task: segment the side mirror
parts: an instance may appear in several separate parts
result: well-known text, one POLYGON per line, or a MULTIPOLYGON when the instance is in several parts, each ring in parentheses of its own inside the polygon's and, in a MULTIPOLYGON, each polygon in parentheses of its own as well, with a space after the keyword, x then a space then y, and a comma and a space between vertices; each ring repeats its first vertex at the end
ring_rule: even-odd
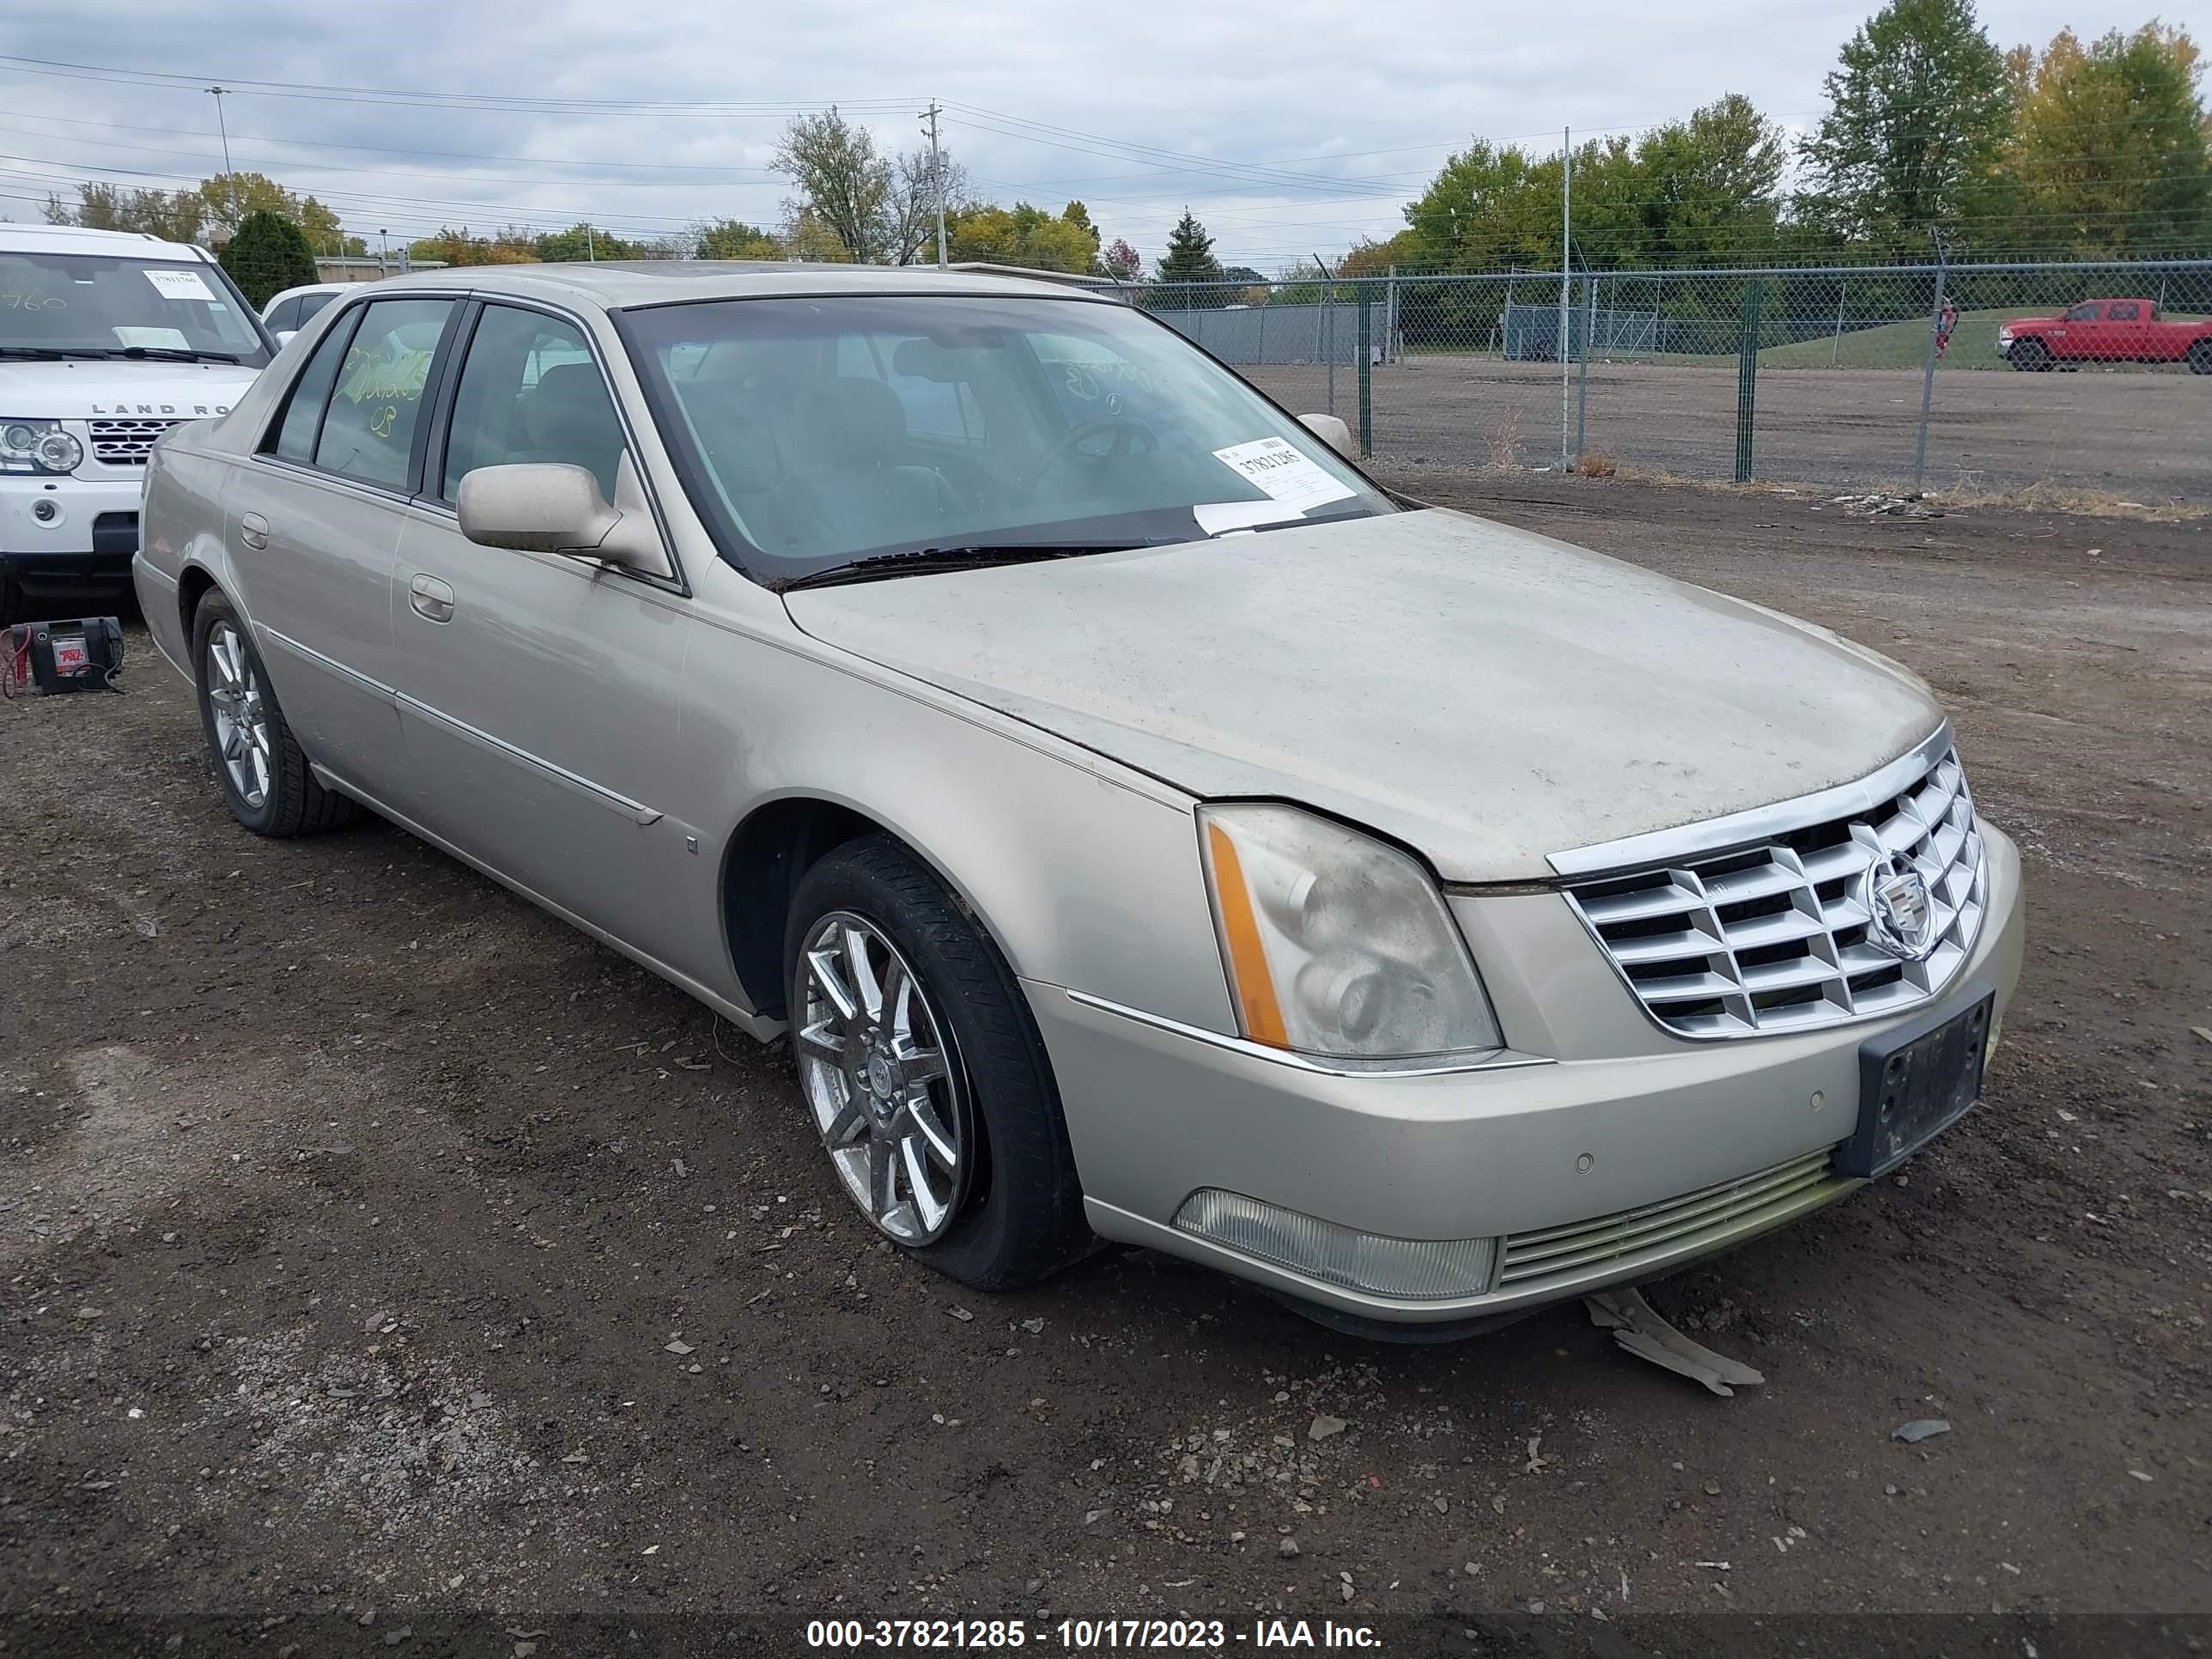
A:
POLYGON ((606 502, 592 472, 582 466, 554 462, 479 467, 463 477, 456 505, 464 537, 480 544, 592 559, 667 579, 674 573, 627 454, 623 455, 617 484, 620 507, 606 502))
POLYGON ((273 331, 273 338, 280 349, 295 337, 298 331, 295 330, 280 330, 273 331))
POLYGON ((1351 432, 1346 422, 1340 417, 1322 413, 1309 413, 1298 416, 1300 423, 1325 441, 1340 455, 1347 459, 1356 459, 1351 432))

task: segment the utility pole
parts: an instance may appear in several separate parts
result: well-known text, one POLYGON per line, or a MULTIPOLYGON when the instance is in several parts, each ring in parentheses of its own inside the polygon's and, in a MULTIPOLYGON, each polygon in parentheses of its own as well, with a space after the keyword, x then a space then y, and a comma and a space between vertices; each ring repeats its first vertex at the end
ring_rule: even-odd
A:
POLYGON ((389 231, 386 228, 380 228, 379 233, 380 240, 379 258, 380 270, 380 278, 388 276, 388 245, 389 231))
POLYGON ((937 264, 941 270, 948 264, 944 175, 939 143, 939 119, 942 107, 933 99, 921 118, 927 127, 930 143, 932 191, 934 201, 937 246, 937 264))
POLYGON ((1571 128, 1563 128, 1562 171, 1563 174, 1563 224, 1557 353, 1560 367, 1561 417, 1559 463, 1563 472, 1570 470, 1573 458, 1569 455, 1570 359, 1569 345, 1571 174, 1571 128))
POLYGON ((219 131, 222 140, 225 173, 228 176, 233 171, 227 135, 227 122, 224 117, 222 100, 231 90, 215 84, 204 89, 215 97, 217 109, 219 131))
POLYGON ((584 226, 586 234, 587 262, 595 263, 595 241, 592 228, 586 221, 584 226))

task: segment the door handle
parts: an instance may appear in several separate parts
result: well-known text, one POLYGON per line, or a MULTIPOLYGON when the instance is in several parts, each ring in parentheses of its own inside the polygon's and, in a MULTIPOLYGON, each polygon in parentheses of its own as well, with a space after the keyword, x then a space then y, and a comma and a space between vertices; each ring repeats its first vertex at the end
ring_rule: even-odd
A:
POLYGON ((410 580, 410 606, 416 613, 432 623, 443 623, 450 622, 455 611, 455 597, 453 590, 447 584, 426 574, 417 573, 410 580))
POLYGON ((269 544, 269 523, 264 516, 257 513, 249 512, 243 514, 239 522, 240 538, 248 547, 258 550, 265 549, 269 544))

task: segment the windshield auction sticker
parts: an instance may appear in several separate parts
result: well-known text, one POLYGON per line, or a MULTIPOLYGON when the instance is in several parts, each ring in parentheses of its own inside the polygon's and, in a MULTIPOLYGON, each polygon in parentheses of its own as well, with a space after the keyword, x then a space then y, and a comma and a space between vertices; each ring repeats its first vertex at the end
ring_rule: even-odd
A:
POLYGON ((1355 492, 1282 438, 1270 437, 1212 451, 1218 459, 1271 498, 1303 512, 1312 507, 1352 495, 1355 492))
POLYGON ((167 300, 212 302, 216 296, 198 273, 191 270, 147 269, 143 273, 152 286, 167 300))

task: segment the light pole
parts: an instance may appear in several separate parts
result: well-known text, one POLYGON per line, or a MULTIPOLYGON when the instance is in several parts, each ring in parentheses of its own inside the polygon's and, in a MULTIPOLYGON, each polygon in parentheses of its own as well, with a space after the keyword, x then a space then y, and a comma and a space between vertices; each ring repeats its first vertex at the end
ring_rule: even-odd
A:
POLYGON ((380 228, 380 279, 388 275, 388 229, 380 228))
POLYGON ((222 138, 225 174, 228 176, 233 171, 227 135, 227 122, 224 117, 222 99, 231 90, 215 84, 205 88, 216 100, 218 117, 219 132, 222 138))

